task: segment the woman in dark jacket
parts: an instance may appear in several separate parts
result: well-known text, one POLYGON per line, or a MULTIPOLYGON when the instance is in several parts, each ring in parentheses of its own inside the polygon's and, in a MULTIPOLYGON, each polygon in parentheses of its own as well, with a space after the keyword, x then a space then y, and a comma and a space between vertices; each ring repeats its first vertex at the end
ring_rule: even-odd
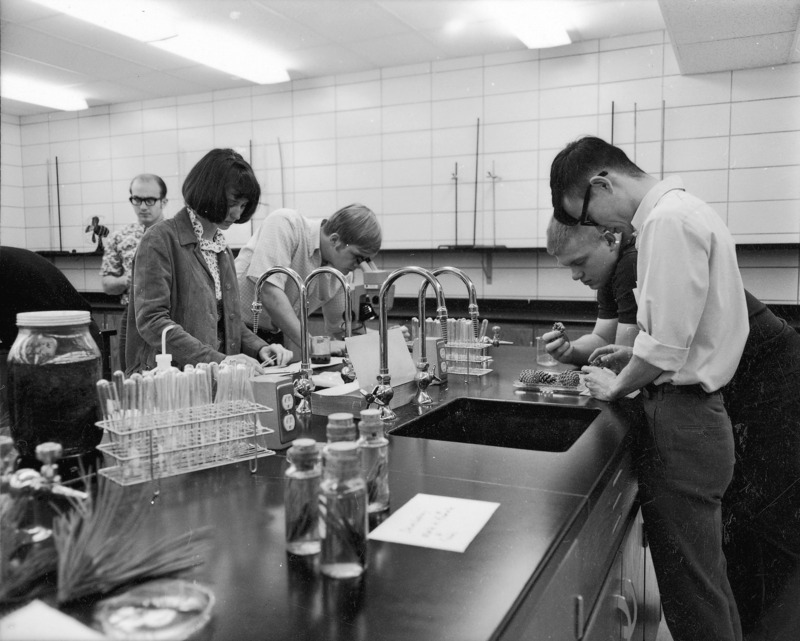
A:
POLYGON ((163 331, 173 325, 166 335, 166 348, 176 366, 182 369, 187 364, 236 360, 258 366, 261 361, 271 361, 281 365, 289 362, 293 354, 279 345, 268 345, 245 326, 240 315, 239 297, 233 256, 222 233, 232 225, 249 222, 259 202, 260 188, 252 169, 241 155, 230 149, 213 149, 191 169, 184 182, 182 190, 185 206, 174 218, 162 221, 150 228, 142 238, 135 259, 127 335, 126 356, 129 373, 155 367, 155 355, 161 351, 163 331))

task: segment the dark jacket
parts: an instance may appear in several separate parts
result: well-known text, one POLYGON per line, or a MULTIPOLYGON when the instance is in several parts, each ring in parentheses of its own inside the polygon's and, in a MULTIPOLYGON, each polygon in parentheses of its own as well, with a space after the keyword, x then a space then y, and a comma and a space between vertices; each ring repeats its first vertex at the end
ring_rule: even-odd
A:
POLYGON ((258 359, 258 351, 267 344, 244 325, 240 315, 238 288, 233 256, 229 248, 218 255, 225 331, 225 345, 218 346, 217 329, 217 303, 212 275, 204 259, 187 210, 183 208, 174 218, 163 220, 147 230, 140 243, 134 262, 128 321, 126 355, 128 373, 155 367, 155 355, 161 351, 163 329, 173 324, 177 325, 167 333, 166 347, 176 365, 181 369, 187 364, 222 361, 225 356, 243 353, 258 359))

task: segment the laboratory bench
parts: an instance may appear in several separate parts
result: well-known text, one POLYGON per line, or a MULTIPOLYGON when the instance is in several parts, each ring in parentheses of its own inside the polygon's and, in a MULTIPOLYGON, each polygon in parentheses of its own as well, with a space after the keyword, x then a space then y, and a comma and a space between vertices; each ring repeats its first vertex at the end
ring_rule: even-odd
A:
MULTIPOLYGON (((388 422, 391 502, 389 516, 418 493, 499 503, 498 507, 463 553, 372 540, 368 542, 368 568, 359 580, 332 580, 319 574, 317 557, 293 557, 285 551, 283 493, 286 449, 258 460, 254 473, 247 461, 159 480, 160 495, 146 513, 148 535, 154 541, 212 525, 212 548, 204 562, 187 576, 211 588, 216 596, 212 619, 200 638, 243 641, 262 640, 476 641, 518 639, 654 639, 661 614, 637 504, 631 445, 639 415, 635 400, 609 405, 586 396, 542 394, 518 390, 513 384, 522 369, 534 367, 535 351, 528 347, 502 346, 491 349, 493 372, 477 378, 451 374, 445 385, 428 388, 435 403, 427 409, 409 405, 397 408, 397 419, 388 422), (593 419, 566 451, 540 451, 401 436, 391 434, 426 413, 463 399, 500 402, 499 409, 483 428, 501 430, 506 416, 519 404, 536 404, 539 413, 587 412, 593 419)), ((313 414, 298 420, 297 434, 324 441, 326 416, 313 414)), ((124 489, 137 500, 142 500, 138 485, 124 489)))

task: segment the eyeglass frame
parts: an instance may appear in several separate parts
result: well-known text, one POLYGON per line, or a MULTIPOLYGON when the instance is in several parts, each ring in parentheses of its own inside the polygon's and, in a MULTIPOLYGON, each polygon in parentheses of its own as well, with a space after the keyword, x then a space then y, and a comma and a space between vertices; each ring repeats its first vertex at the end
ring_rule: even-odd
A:
MULTIPOLYGON (((591 179, 585 191, 580 218, 576 219, 568 214, 561 208, 554 210, 554 218, 559 222, 568 226, 588 226, 597 227, 598 223, 588 217, 588 208, 592 191, 593 183, 591 179)), ((607 171, 603 170, 596 175, 600 177, 604 177, 608 175, 607 171)))
POLYGON ((146 206, 150 207, 154 206, 157 202, 165 200, 163 197, 155 198, 149 197, 145 198, 141 198, 137 196, 130 196, 128 200, 134 206, 140 206, 144 203, 146 206), (138 200, 140 202, 134 202, 134 200, 138 200), (152 203, 148 202, 148 201, 152 200, 152 203))

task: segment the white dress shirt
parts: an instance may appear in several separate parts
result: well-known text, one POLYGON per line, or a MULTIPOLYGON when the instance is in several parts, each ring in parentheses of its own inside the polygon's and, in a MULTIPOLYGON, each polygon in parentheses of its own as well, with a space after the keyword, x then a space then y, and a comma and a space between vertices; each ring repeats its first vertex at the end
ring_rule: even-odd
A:
POLYGON ((724 222, 714 210, 700 199, 685 192, 680 178, 672 177, 660 182, 648 192, 636 212, 631 224, 638 230, 637 295, 638 310, 637 323, 642 331, 634 343, 634 354, 664 372, 655 379, 656 384, 671 382, 676 385, 700 384, 708 392, 716 391, 731 379, 738 365, 749 330, 744 288, 738 266, 734 241, 724 222))

